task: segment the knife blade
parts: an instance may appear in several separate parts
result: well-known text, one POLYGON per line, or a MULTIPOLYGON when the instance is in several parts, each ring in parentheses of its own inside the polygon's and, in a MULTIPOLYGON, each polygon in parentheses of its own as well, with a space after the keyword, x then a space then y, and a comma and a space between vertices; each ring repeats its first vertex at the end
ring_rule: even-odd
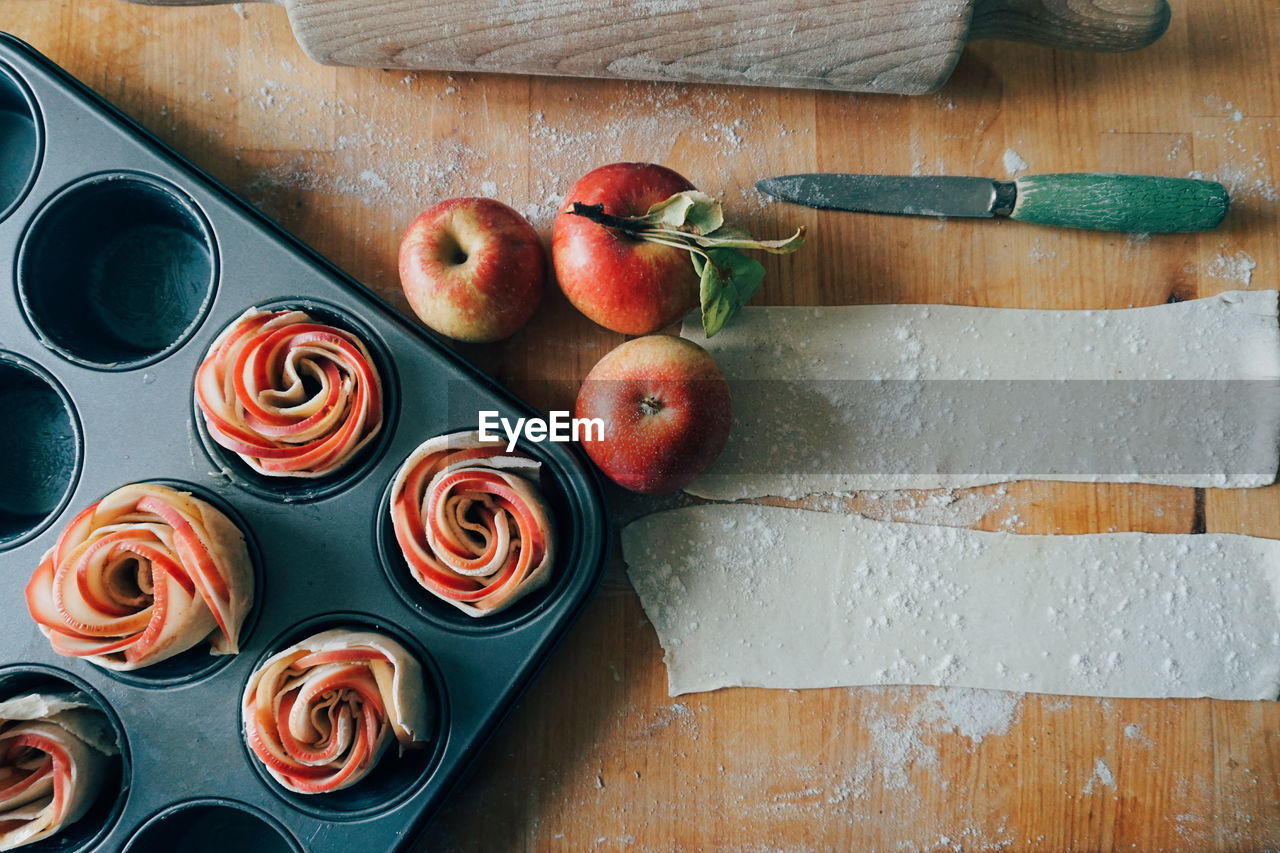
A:
POLYGON ((1043 225, 1094 230, 1157 233, 1177 233, 1209 230, 1219 225, 1229 209, 1229 196, 1222 184, 1198 179, 1092 173, 1023 176, 1009 182, 980 177, 835 174, 815 173, 770 177, 756 183, 757 190, 776 198, 816 208, 900 215, 979 218, 1004 217, 1043 225))

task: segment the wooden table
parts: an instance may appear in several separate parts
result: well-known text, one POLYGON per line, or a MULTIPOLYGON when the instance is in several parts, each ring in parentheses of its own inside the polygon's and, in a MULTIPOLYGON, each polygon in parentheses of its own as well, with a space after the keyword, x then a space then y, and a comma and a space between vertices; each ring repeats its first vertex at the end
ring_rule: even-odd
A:
MULTIPOLYGON (((1176 3, 1174 27, 1158 46, 1134 56, 1072 55, 1002 44, 975 45, 941 94, 917 98, 324 68, 313 65, 294 45, 281 8, 146 9, 110 0, 0 0, 0 27, 23 37, 402 309, 394 261, 399 237, 416 212, 435 200, 456 195, 493 195, 526 212, 544 233, 560 196, 580 173, 614 159, 649 159, 670 165, 720 197, 758 233, 781 233, 802 222, 811 227, 811 244, 794 257, 772 260, 759 304, 922 302, 1049 308, 1114 308, 1280 284, 1277 200, 1280 177, 1280 6, 1272 0, 1199 0, 1176 3), (914 220, 822 213, 763 202, 750 187, 762 175, 819 170, 1005 175, 1023 161, 1034 171, 1114 170, 1217 177, 1236 194, 1227 228, 1206 235, 1141 238, 1055 231, 1004 223, 914 220)), ((669 699, 659 646, 615 557, 599 596, 420 845, 424 850, 1259 850, 1280 848, 1280 704, 1205 701, 1105 701, 1025 696, 975 730, 940 710, 957 696, 927 689, 733 690, 669 699)), ((1280 488, 1235 492, 1125 486, 1020 484, 961 492, 948 504, 919 495, 854 503, 875 515, 1029 532, 1230 531, 1280 538, 1280 488)), ((467 355, 542 408, 567 408, 584 373, 622 337, 593 326, 556 294, 524 332, 502 346, 466 348, 467 355)), ((646 503, 614 495, 620 517, 634 517, 646 503)))

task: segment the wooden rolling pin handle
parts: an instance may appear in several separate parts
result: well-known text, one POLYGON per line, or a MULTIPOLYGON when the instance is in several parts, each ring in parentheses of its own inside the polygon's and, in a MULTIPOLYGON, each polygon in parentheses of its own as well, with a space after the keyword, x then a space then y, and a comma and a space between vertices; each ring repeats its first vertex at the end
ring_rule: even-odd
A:
POLYGON ((1171 12, 1167 0, 976 0, 969 36, 971 40, 996 39, 1037 43, 1057 48, 1109 52, 1122 52, 1146 47, 1160 38, 1168 28, 1171 12))
MULTIPOLYGON (((227 5, 235 3, 245 2, 245 0, 129 0, 127 1, 140 5, 165 6, 186 6, 209 5, 227 5)), ((247 0, 247 2, 270 3, 282 4, 284 0, 247 0)))

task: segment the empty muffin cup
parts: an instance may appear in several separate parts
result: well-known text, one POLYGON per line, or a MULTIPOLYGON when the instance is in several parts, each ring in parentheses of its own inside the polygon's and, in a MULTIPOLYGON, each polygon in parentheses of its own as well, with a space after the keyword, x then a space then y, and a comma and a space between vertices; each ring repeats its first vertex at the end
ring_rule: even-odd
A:
POLYGON ((19 249, 18 294, 31 326, 47 346, 75 363, 107 370, 129 369, 156 361, 178 348, 198 327, 212 301, 217 279, 216 251, 211 230, 195 203, 180 191, 155 177, 137 173, 112 173, 91 176, 62 191, 36 215, 19 249))
POLYGON ((0 66, 0 221, 21 203, 34 180, 39 165, 41 146, 41 133, 34 100, 19 81, 4 67, 0 66))
POLYGON ((142 853, 159 850, 180 850, 186 853, 221 853, 228 850, 254 851, 258 853, 302 853, 301 845, 273 818, 259 810, 231 800, 210 798, 179 803, 153 816, 124 848, 125 853, 142 853))
POLYGON ((82 452, 80 429, 70 399, 51 376, 32 363, 15 355, 0 352, 0 410, 7 414, 0 421, 0 445, 7 451, 0 455, 0 550, 20 544, 43 529, 66 504, 78 476, 82 452))

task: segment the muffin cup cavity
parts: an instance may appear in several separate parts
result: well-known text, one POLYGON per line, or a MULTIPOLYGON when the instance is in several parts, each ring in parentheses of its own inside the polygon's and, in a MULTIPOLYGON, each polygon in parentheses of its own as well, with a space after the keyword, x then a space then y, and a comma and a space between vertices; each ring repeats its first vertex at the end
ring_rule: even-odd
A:
POLYGON ((131 766, 129 746, 121 721, 103 697, 86 683, 75 676, 52 667, 30 664, 20 664, 0 667, 0 701, 28 694, 79 694, 87 703, 105 715, 115 733, 118 754, 110 758, 106 780, 101 791, 87 812, 78 820, 49 838, 18 848, 26 853, 81 853, 96 850, 113 828, 123 811, 131 783, 131 766))
POLYGON ((321 819, 333 821, 360 820, 395 809, 425 786, 438 766, 445 750, 449 729, 449 706, 442 676, 434 660, 418 641, 394 624, 367 614, 342 612, 315 617, 296 625, 272 642, 254 665, 255 672, 273 655, 320 632, 338 628, 382 633, 400 643, 421 665, 426 697, 432 712, 429 737, 421 747, 407 749, 400 755, 395 742, 390 746, 367 775, 349 787, 328 793, 302 794, 286 789, 271 776, 245 742, 242 722, 240 740, 247 760, 267 788, 292 807, 321 819))
POLYGON ((140 173, 109 173, 90 176, 64 189, 36 214, 20 246, 18 266, 18 292, 29 322, 46 346, 76 364, 106 370, 132 369, 157 361, 180 347, 199 326, 213 300, 217 282, 217 254, 212 230, 194 202, 180 190, 157 178, 140 173))
POLYGON ((76 413, 69 397, 50 375, 34 364, 16 355, 0 352, 0 411, 6 414, 0 421, 0 445, 6 449, 0 456, 0 551, 17 546, 43 530, 65 506, 78 478, 83 456, 83 438, 76 413))
POLYGON ((0 220, 4 219, 21 204, 34 181, 39 168, 43 142, 38 110, 35 100, 16 76, 4 66, 0 66, 0 220))
POLYGON ((152 851, 171 850, 186 853, 223 853, 227 851, 253 851, 257 853, 304 853, 302 846, 279 822, 261 810, 233 800, 220 798, 206 798, 179 803, 152 816, 132 838, 124 848, 125 853, 148 853, 152 851))
MULTIPOLYGON (((265 311, 304 311, 316 322, 331 326, 354 335, 365 345, 381 383, 382 421, 379 432, 338 470, 320 477, 270 476, 257 471, 235 452, 217 443, 211 435, 207 420, 193 392, 192 397, 193 420, 198 437, 206 453, 234 485, 256 496, 276 502, 295 503, 315 501, 335 496, 356 485, 375 468, 385 452, 395 431, 399 408, 398 381, 389 351, 379 336, 366 324, 344 309, 320 300, 297 298, 258 303, 252 306, 265 311)), ((223 329, 228 328, 241 318, 241 312, 223 329)))
POLYGON ((572 528, 568 521, 571 517, 564 492, 560 486, 554 465, 534 448, 521 444, 517 451, 543 464, 538 488, 545 500, 554 527, 555 555, 550 578, 543 586, 528 593, 504 609, 490 615, 477 617, 469 615, 432 593, 420 583, 406 560, 397 540, 391 514, 391 498, 398 466, 391 476, 383 492, 374 521, 374 540, 380 563, 392 587, 402 600, 423 618, 447 630, 461 633, 488 634, 509 631, 534 621, 553 609, 553 604, 567 591, 571 574, 568 568, 576 558, 567 547, 572 528))

